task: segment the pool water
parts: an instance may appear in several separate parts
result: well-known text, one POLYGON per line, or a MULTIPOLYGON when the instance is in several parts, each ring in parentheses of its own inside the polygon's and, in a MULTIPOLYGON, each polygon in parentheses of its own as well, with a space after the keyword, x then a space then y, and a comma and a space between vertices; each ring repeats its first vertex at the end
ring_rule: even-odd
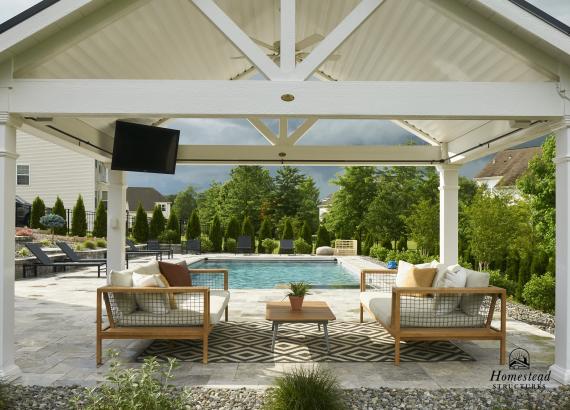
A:
POLYGON ((292 282, 304 281, 309 283, 314 287, 358 287, 358 278, 333 260, 329 261, 266 261, 220 260, 204 260, 191 264, 190 268, 224 268, 229 270, 229 287, 235 289, 245 289, 249 288, 268 289, 292 282))

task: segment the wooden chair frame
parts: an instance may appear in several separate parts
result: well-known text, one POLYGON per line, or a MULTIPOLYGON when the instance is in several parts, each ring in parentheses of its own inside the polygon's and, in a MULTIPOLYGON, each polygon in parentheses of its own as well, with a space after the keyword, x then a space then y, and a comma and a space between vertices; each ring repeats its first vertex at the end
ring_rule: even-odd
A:
MULTIPOLYGON (((97 366, 102 364, 102 340, 107 339, 157 339, 180 340, 203 340, 203 363, 208 364, 208 337, 213 328, 210 322, 210 287, 180 287, 158 288, 140 288, 109 286, 97 288, 96 321, 97 330, 96 353, 97 366), (139 293, 163 293, 167 294, 180 293, 201 293, 204 298, 203 304, 204 308, 202 324, 197 326, 179 327, 174 326, 138 327, 133 326, 125 327, 118 326, 114 319, 110 303, 109 292, 134 294, 139 293), (103 300, 108 320, 108 324, 103 323, 103 300)), ((188 274, 205 274, 220 273, 224 275, 224 290, 228 291, 228 269, 190 269, 188 274)), ((228 306, 225 310, 225 321, 228 321, 228 306)))
MULTIPOLYGON (((504 366, 506 359, 506 289, 490 286, 485 288, 436 288, 426 287, 392 288, 392 295, 391 324, 385 323, 364 305, 360 301, 360 323, 364 320, 364 309, 395 338, 395 366, 400 364, 400 341, 417 341, 462 340, 500 340, 500 364, 504 366), (483 327, 435 327, 431 328, 405 327, 400 327, 400 313, 401 297, 411 293, 418 294, 434 295, 441 294, 455 294, 484 295, 492 297, 488 314, 483 327), (497 299, 501 299, 500 328, 496 328, 491 325, 497 299)), ((377 270, 367 269, 361 271, 360 292, 366 292, 366 276, 371 275, 395 275, 398 271, 387 269, 381 269, 377 270)))

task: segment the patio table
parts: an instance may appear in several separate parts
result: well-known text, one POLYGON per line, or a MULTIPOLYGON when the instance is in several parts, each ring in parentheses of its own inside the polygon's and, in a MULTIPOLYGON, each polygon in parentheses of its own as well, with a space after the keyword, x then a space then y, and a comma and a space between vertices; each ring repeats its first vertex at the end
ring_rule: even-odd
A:
POLYGON ((286 323, 318 323, 319 329, 322 324, 328 353, 330 353, 330 346, 328 334, 328 321, 337 319, 326 301, 305 301, 301 311, 292 311, 289 301, 271 301, 266 303, 266 320, 272 321, 272 326, 273 334, 271 351, 274 351, 279 325, 286 323))

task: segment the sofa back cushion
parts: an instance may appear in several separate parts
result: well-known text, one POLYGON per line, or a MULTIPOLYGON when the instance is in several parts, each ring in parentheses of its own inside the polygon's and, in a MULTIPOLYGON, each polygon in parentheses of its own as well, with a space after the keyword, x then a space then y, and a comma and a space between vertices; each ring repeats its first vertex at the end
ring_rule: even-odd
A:
MULTIPOLYGON (((137 307, 135 297, 133 294, 119 293, 114 293, 111 301, 120 312, 125 315, 129 314, 135 311, 137 307)), ((129 270, 117 271, 111 270, 110 275, 108 275, 108 283, 110 286, 123 287, 133 287, 132 274, 134 270, 128 269, 129 270)))
MULTIPOLYGON (((466 274, 466 281, 465 288, 484 288, 489 286, 490 277, 489 273, 476 271, 462 268, 466 274)), ((460 308, 464 313, 471 316, 475 316, 479 314, 480 308, 484 298, 484 295, 472 295, 466 294, 461 297, 460 308)))
MULTIPOLYGON (((158 315, 167 314, 170 310, 170 303, 168 294, 164 293, 148 293, 135 293, 135 299, 139 310, 158 315)), ((167 286, 160 280, 160 274, 140 274, 137 272, 132 273, 133 287, 136 288, 158 287, 163 288, 167 286)))
MULTIPOLYGON (((447 268, 445 274, 436 284, 435 288, 464 288, 466 283, 466 272, 460 265, 454 265, 447 268)), ((447 295, 441 294, 436 294, 434 302, 434 311, 435 315, 444 315, 449 314, 458 308, 461 300, 461 295, 457 294, 451 294, 447 295)))
POLYGON ((402 287, 406 286, 404 284, 408 275, 408 272, 414 268, 414 265, 405 261, 400 260, 398 263, 398 268, 396 277, 395 282, 395 286, 398 287, 402 287))
POLYGON ((169 285, 173 287, 188 287, 192 286, 191 276, 188 269, 185 261, 177 263, 169 263, 160 261, 159 264, 160 273, 165 277, 169 285))

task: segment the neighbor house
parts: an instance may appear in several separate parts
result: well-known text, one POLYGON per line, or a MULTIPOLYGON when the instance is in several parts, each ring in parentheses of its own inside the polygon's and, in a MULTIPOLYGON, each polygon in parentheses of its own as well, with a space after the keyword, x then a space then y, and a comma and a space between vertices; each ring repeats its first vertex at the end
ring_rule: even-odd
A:
POLYGON ((318 205, 317 205, 319 213, 319 220, 322 221, 324 217, 329 211, 332 204, 332 195, 330 195, 320 200, 318 205))
POLYGON ((156 206, 160 207, 165 218, 170 217, 171 202, 166 199, 162 194, 155 189, 150 187, 128 187, 126 195, 127 199, 127 211, 133 215, 133 217, 140 203, 150 219, 156 206))
POLYGON ((536 156, 541 154, 541 147, 529 147, 527 148, 521 148, 505 150, 498 153, 492 159, 477 175, 474 179, 479 186, 485 185, 493 192, 509 192, 517 197, 520 195, 516 185, 517 179, 525 173, 528 168, 529 161, 536 156))
POLYGON ((19 131, 17 135, 17 148, 18 158, 16 162, 16 194, 23 199, 31 203, 37 195, 43 199, 47 207, 52 207, 58 195, 61 198, 66 208, 73 208, 80 193, 83 198, 86 211, 94 211, 100 200, 107 202, 108 184, 108 171, 102 162, 35 136, 19 131))

